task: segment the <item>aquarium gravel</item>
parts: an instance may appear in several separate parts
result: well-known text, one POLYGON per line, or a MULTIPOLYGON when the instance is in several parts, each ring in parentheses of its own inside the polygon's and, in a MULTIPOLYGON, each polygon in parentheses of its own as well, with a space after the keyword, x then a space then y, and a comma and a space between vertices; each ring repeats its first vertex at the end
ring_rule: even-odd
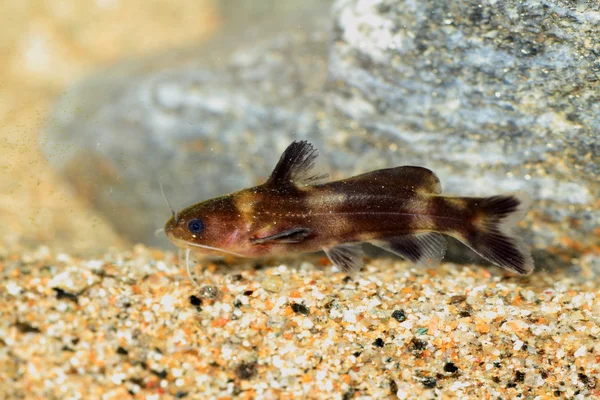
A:
POLYGON ((2 398, 119 399, 129 398, 260 399, 327 398, 335 399, 422 398, 540 399, 563 398, 593 398, 600 395, 600 295, 597 282, 590 278, 594 256, 582 256, 569 271, 537 271, 529 277, 514 277, 498 269, 445 263, 434 269, 422 269, 391 257, 368 259, 362 271, 351 277, 333 270, 326 258, 314 257, 258 262, 231 258, 217 263, 201 262, 192 269, 199 286, 192 284, 175 254, 138 246, 127 252, 109 251, 99 259, 82 259, 41 247, 35 251, 4 252, 0 257, 0 393, 2 398))

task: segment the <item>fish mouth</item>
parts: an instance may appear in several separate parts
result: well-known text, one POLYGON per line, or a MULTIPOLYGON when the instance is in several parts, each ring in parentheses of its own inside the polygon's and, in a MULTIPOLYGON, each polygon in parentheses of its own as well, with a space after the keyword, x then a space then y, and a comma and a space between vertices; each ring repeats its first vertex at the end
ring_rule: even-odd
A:
POLYGON ((168 239, 179 248, 192 251, 198 253, 210 255, 233 255, 239 257, 245 257, 244 255, 227 250, 215 247, 189 242, 183 239, 175 237, 170 231, 167 234, 168 239))

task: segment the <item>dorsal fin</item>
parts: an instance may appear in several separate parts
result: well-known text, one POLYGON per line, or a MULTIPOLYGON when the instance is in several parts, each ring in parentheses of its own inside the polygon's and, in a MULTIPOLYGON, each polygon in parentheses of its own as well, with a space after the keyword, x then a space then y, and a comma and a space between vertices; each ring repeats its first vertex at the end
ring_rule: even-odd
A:
POLYGON ((319 180, 326 178, 327 174, 311 174, 311 170, 313 169, 318 152, 307 140, 295 141, 290 144, 281 156, 278 162, 265 185, 272 186, 282 186, 291 184, 298 185, 306 185, 314 183, 319 180))
POLYGON ((359 184, 363 187, 370 187, 393 186, 399 188, 404 188, 411 191, 421 191, 433 194, 440 194, 442 190, 439 178, 430 170, 424 167, 412 166, 401 166, 399 167, 377 170, 346 179, 340 182, 347 184, 359 184))

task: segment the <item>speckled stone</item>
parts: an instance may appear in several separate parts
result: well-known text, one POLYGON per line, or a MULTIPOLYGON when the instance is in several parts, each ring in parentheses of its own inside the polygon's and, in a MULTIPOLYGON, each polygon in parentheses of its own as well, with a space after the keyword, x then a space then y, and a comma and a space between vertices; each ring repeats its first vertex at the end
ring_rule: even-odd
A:
POLYGON ((536 199, 527 220, 525 240, 536 247, 535 257, 546 265, 569 265, 571 258, 590 251, 599 241, 598 220, 600 103, 598 99, 600 76, 598 29, 600 6, 588 1, 577 6, 510 0, 498 2, 343 0, 335 2, 329 15, 311 2, 290 24, 280 22, 275 12, 250 33, 234 27, 199 50, 161 54, 145 60, 115 66, 76 86, 60 100, 42 145, 56 168, 128 238, 158 245, 165 242, 152 234, 169 216, 157 183, 162 180, 173 203, 190 203, 259 183, 270 171, 281 151, 295 138, 308 138, 321 150, 323 162, 335 178, 384 167, 406 164, 426 165, 440 176, 445 192, 463 195, 488 195, 517 190, 528 190, 536 199))

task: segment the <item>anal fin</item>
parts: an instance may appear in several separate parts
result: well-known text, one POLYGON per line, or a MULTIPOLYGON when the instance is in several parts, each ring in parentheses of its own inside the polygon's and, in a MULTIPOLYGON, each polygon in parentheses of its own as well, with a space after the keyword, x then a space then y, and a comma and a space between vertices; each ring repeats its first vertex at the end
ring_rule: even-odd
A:
POLYGON ((325 248, 324 250, 331 262, 343 272, 349 274, 359 271, 363 265, 363 252, 360 244, 353 243, 355 244, 341 244, 331 248, 325 248))
POLYGON ((427 266, 435 266, 439 264, 445 255, 446 249, 446 241, 442 234, 435 232, 425 232, 415 234, 398 236, 370 242, 374 245, 392 253, 402 257, 414 263, 421 264, 427 266))

